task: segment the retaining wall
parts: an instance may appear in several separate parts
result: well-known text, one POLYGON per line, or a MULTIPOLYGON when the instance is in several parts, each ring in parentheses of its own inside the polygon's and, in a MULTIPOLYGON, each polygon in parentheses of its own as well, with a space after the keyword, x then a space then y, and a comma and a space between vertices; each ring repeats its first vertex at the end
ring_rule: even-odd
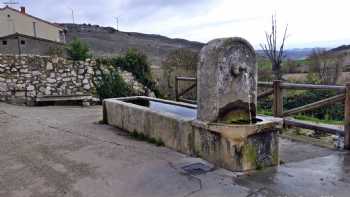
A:
POLYGON ((24 103, 29 104, 34 102, 36 97, 55 96, 91 95, 92 91, 93 66, 97 63, 92 60, 77 62, 69 61, 63 58, 38 56, 24 56, 4 55, 0 55, 0 100, 15 103, 24 103))

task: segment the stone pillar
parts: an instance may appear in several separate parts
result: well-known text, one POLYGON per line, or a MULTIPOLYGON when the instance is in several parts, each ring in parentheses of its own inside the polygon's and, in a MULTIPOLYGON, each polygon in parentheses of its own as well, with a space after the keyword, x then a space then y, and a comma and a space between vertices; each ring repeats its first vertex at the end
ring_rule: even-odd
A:
POLYGON ((202 121, 213 122, 215 121, 229 123, 252 121, 256 115, 257 91, 257 76, 256 57, 254 49, 247 41, 241 38, 224 38, 211 41, 203 47, 200 53, 200 59, 197 72, 197 78, 198 90, 197 88, 198 109, 197 118, 202 121))

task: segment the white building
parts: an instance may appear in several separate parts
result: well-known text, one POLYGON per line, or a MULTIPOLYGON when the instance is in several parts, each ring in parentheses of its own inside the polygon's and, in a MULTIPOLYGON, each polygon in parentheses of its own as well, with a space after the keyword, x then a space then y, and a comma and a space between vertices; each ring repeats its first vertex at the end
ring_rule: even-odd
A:
POLYGON ((25 7, 21 7, 20 10, 15 9, 8 6, 0 9, 0 37, 4 37, 15 34, 19 34, 52 41, 57 42, 65 43, 65 36, 64 29, 57 25, 41 19, 33 16, 26 13, 25 7))

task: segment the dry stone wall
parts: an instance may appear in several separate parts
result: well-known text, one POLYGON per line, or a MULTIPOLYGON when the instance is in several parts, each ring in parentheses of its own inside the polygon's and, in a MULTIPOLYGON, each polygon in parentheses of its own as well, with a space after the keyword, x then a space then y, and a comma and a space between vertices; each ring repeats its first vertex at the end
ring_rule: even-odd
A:
MULTIPOLYGON (((71 61, 64 58, 44 56, 26 56, 4 55, 0 55, 0 101, 3 101, 11 103, 32 105, 37 98, 59 96, 73 97, 76 96, 92 96, 95 91, 95 84, 96 78, 100 75, 101 67, 108 68, 112 66, 98 65, 94 59, 88 59, 85 61, 71 61)), ((134 91, 138 95, 154 96, 154 93, 136 80, 132 73, 118 69, 119 72, 124 80, 134 91)))
POLYGON ((93 67, 96 63, 92 60, 88 60, 84 62, 77 62, 69 61, 63 58, 54 57, 32 56, 24 56, 0 55, 0 100, 5 101, 19 103, 32 103, 36 97, 59 96, 91 95, 93 85, 92 80, 94 72, 93 67))

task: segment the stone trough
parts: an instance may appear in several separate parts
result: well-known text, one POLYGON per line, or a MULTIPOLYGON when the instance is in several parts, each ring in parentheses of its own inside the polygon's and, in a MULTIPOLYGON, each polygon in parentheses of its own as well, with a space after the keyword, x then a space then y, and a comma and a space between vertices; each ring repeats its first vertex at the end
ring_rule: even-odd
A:
POLYGON ((256 116, 256 81, 257 77, 256 72, 255 52, 248 42, 240 38, 228 38, 224 39, 218 39, 210 42, 201 50, 197 76, 198 80, 198 106, 184 103, 146 97, 133 97, 106 99, 103 103, 104 122, 127 131, 140 133, 163 142, 168 147, 192 156, 197 156, 209 161, 218 166, 234 171, 244 171, 258 169, 279 164, 278 133, 282 126, 282 120, 265 116, 256 116))

